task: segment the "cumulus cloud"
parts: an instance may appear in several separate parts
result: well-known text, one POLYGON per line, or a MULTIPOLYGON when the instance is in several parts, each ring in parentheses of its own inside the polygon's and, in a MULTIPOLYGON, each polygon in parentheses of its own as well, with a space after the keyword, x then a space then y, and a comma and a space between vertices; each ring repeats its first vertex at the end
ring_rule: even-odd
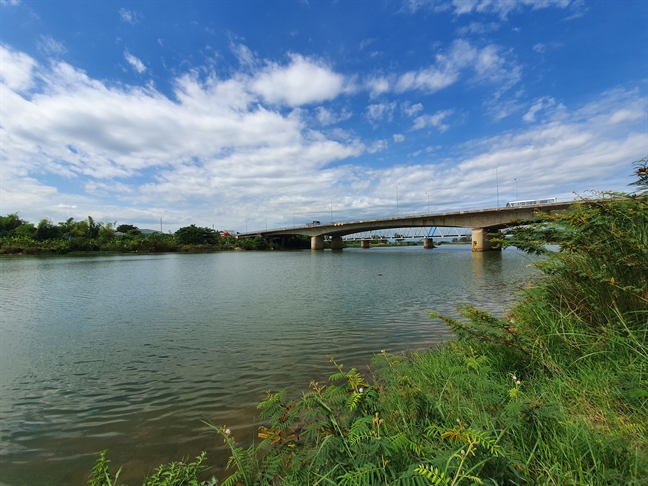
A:
MULTIPOLYGON (((280 182, 285 195, 326 189, 343 169, 325 169, 331 162, 355 157, 368 150, 377 151, 386 147, 381 140, 368 148, 355 137, 348 134, 336 141, 307 126, 307 112, 298 109, 284 114, 263 105, 254 82, 256 78, 236 75, 227 79, 219 79, 213 73, 202 80, 190 73, 175 79, 172 100, 150 87, 108 86, 64 62, 41 66, 25 54, 2 47, 3 101, 0 114, 3 120, 3 206, 25 210, 30 206, 62 198, 54 187, 48 187, 44 173, 66 178, 84 194, 84 203, 64 201, 65 206, 78 205, 78 212, 90 211, 89 206, 106 207, 97 198, 112 198, 125 204, 152 204, 193 199, 234 201, 243 195, 266 194, 280 182), (27 98, 19 92, 33 86, 36 73, 43 81, 41 90, 31 92, 27 98), (142 183, 140 178, 151 171, 156 175, 142 183)), ((320 119, 325 121, 340 120, 351 115, 347 110, 336 113, 319 110, 320 119)))
POLYGON ((126 50, 125 52, 124 50, 124 56, 126 60, 131 66, 134 69, 140 74, 146 71, 146 68, 142 61, 138 58, 131 54, 126 50))
POLYGON ((259 73, 251 84, 251 89, 268 103, 285 105, 293 107, 334 99, 348 88, 347 82, 343 76, 335 72, 323 62, 296 54, 290 56, 291 61, 287 66, 270 63, 259 73))
POLYGON ((393 136, 394 142, 399 143, 404 141, 405 140, 405 136, 401 134, 393 134, 393 136))

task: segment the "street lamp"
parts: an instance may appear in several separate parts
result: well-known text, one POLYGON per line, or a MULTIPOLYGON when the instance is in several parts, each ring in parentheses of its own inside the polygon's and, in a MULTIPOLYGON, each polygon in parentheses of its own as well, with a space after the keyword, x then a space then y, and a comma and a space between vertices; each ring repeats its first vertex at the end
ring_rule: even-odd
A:
POLYGON ((520 200, 519 199, 518 194, 518 182, 516 178, 514 178, 516 191, 516 201, 520 200))

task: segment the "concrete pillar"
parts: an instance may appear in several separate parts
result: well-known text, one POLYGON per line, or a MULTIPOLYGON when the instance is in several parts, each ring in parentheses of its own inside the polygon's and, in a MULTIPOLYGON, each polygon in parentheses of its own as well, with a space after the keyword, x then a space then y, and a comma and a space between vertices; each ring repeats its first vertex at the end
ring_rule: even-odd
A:
POLYGON ((323 250, 324 248, 324 240, 323 236, 314 236, 312 237, 311 238, 311 250, 323 250))
POLYGON ((425 244, 423 245, 424 249, 431 249, 435 248, 432 238, 424 238, 423 243, 425 244))
POLYGON ((343 248, 343 240, 341 236, 333 236, 331 237, 330 246, 331 250, 342 250, 343 248))
POLYGON ((366 249, 370 248, 370 240, 361 240, 361 248, 366 249))
POLYGON ((472 251, 476 252, 487 251, 494 251, 501 250, 501 248, 493 248, 493 246, 487 235, 488 232, 493 232, 493 229, 485 228, 473 228, 472 231, 472 251))

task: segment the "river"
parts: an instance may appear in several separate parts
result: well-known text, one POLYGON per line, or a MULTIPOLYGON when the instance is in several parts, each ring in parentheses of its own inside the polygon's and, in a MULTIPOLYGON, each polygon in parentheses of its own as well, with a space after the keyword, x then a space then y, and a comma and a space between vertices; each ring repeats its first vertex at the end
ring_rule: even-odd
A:
POLYGON ((208 462, 221 468, 226 460, 221 438, 203 422, 230 427, 240 443, 250 442, 255 436, 256 406, 268 390, 286 389, 296 398, 312 379, 323 381, 334 371, 326 356, 331 354, 348 369, 355 366, 365 371, 372 356, 385 348, 389 353, 424 348, 451 338, 449 330, 424 312, 433 310, 451 314, 457 302, 471 303, 501 314, 521 287, 537 273, 526 255, 515 250, 473 254, 469 245, 445 245, 430 251, 418 246, 327 251, 226 252, 199 254, 99 255, 75 257, 10 257, 0 258, 0 483, 4 485, 83 485, 99 451, 106 448, 113 465, 124 465, 120 483, 140 484, 145 473, 161 463, 194 457, 202 450, 208 451, 208 462))

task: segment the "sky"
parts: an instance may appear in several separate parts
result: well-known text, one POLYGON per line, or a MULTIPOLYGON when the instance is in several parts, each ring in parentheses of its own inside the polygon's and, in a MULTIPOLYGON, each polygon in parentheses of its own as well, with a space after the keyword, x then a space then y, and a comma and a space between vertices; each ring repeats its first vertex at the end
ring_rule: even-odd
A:
POLYGON ((34 224, 46 217, 56 223, 72 217, 149 228, 171 231, 190 224, 244 232, 316 221, 324 223, 504 205, 509 201, 555 197, 564 200, 598 191, 629 191, 633 162, 648 155, 648 3, 644 0, 278 0, 128 1, 0 0, 0 215, 15 213, 34 224))

